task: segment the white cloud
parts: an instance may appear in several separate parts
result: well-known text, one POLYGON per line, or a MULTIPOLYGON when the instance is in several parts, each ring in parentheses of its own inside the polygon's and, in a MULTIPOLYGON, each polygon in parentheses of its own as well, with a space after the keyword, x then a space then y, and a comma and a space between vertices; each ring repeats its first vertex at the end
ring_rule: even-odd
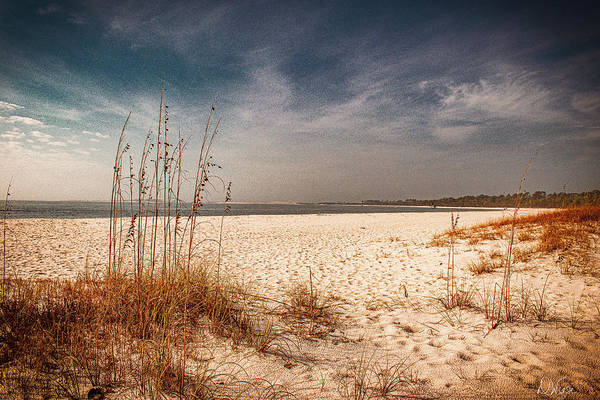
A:
POLYGON ((81 133, 99 138, 109 138, 109 135, 100 133, 101 132, 94 132, 85 130, 81 133))
POLYGON ((285 141, 284 137, 292 137, 295 142, 302 136, 309 137, 325 137, 329 140, 338 140, 346 137, 348 142, 358 137, 362 140, 377 140, 383 137, 388 137, 393 129, 401 125, 405 117, 398 113, 386 120, 379 118, 379 109, 390 101, 389 96, 384 92, 385 82, 379 79, 370 82, 362 75, 357 76, 348 83, 352 88, 352 93, 342 101, 322 105, 309 102, 296 90, 290 79, 279 70, 275 64, 258 67, 253 73, 250 83, 238 93, 239 104, 231 111, 233 123, 239 126, 235 130, 242 132, 254 141, 262 139, 273 143, 273 139, 285 141))
POLYGON ((555 93, 541 86, 528 74, 510 75, 501 77, 495 81, 482 79, 475 83, 451 84, 446 87, 447 93, 442 100, 442 117, 461 119, 501 118, 520 119, 533 121, 556 120, 557 116, 551 108, 550 103, 554 97, 555 93))
MULTIPOLYGON (((72 108, 67 108, 58 106, 54 106, 51 110, 53 117, 69 121, 81 121, 85 119, 88 110, 80 110, 72 108)), ((61 127, 61 129, 70 129, 65 127, 61 127)))
POLYGON ((454 83, 438 85, 437 92, 441 99, 439 108, 432 113, 430 125, 434 136, 446 142, 463 140, 486 128, 495 121, 503 121, 508 124, 527 124, 531 126, 543 123, 566 123, 570 121, 569 115, 552 104, 552 101, 560 97, 560 93, 540 85, 534 78, 533 74, 512 74, 508 73, 501 76, 495 76, 472 83, 454 84, 454 83))
POLYGON ((26 134, 19 129, 15 127, 7 131, 0 135, 1 138, 11 140, 15 140, 23 138, 26 134))
POLYGON ((17 123, 42 128, 47 126, 42 122, 38 120, 32 118, 20 116, 10 116, 8 117, 0 117, 0 122, 10 123, 15 124, 17 123))
POLYGON ((46 143, 51 146, 60 147, 65 147, 68 145, 64 142, 60 141, 50 141, 46 143))
POLYGON ((450 126, 446 127, 436 127, 433 131, 433 135, 438 138, 444 142, 453 142, 460 141, 470 136, 476 132, 479 128, 475 126, 450 126))
POLYGON ((53 137, 53 136, 36 130, 31 132, 30 135, 38 139, 38 141, 45 143, 49 142, 53 137))
POLYGON ((0 101, 0 110, 5 111, 12 111, 23 108, 22 106, 6 102, 2 101, 0 101))
POLYGON ((67 139, 66 142, 73 145, 77 145, 81 143, 77 140, 73 139, 67 139))
POLYGON ((90 138, 89 141, 94 142, 98 142, 101 141, 97 138, 90 138))
POLYGON ((74 149, 73 152, 77 154, 84 155, 90 155, 90 152, 85 150, 79 149, 74 149))
POLYGON ((2 142, 0 149, 0 157, 3 161, 3 168, 0 168, 0 180, 4 181, 12 176, 20 183, 15 191, 15 198, 26 198, 47 200, 82 199, 98 199, 106 197, 106 187, 111 182, 108 174, 110 163, 103 164, 101 160, 74 154, 66 144, 59 141, 52 141, 52 143, 39 143, 13 142, 2 142), (69 184, 57 184, 57 182, 69 182, 69 184), (90 180, 90 176, 95 178, 90 180))

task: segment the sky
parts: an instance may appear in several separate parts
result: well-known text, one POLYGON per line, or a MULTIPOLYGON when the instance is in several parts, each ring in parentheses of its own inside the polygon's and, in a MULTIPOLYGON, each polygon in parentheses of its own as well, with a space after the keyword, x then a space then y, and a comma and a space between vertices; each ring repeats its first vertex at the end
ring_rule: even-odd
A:
MULTIPOLYGON (((0 191, 12 181, 11 198, 29 200, 109 200, 117 138, 130 110, 133 114, 126 135, 136 161, 148 130, 156 131, 162 82, 166 89, 171 131, 179 130, 190 139, 186 167, 192 171, 200 146, 202 133, 212 102, 216 99, 216 115, 222 119, 213 154, 223 181, 232 181, 233 201, 357 201, 372 199, 432 198, 484 193, 515 193, 522 173, 530 158, 536 154, 527 176, 527 190, 553 192, 594 190, 600 187, 600 13, 592 2, 497 2, 331 1, 309 2, 273 1, 56 1, 0 0, 0 191)), ((216 189, 212 199, 219 200, 222 194, 216 189)))

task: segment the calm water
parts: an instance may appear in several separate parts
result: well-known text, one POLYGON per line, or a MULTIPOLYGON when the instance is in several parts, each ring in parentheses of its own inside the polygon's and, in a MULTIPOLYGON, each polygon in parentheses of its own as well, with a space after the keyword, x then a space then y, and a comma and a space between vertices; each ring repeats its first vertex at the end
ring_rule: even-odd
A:
MULTIPOLYGON (((231 210, 230 215, 274 215, 297 214, 332 214, 355 213, 384 213, 407 212, 447 212, 451 211, 460 212, 472 210, 485 211, 486 209, 423 208, 419 207, 375 206, 328 204, 230 204, 231 210)), ((26 201, 9 201, 8 218, 104 218, 110 215, 110 202, 98 202, 62 201, 58 202, 26 201)), ((201 215, 212 216, 221 215, 223 211, 223 204, 208 204, 201 208, 201 215)), ((189 205, 183 205, 181 214, 186 215, 189 211, 189 205)), ((0 206, 3 210, 3 202, 0 201, 0 206)))

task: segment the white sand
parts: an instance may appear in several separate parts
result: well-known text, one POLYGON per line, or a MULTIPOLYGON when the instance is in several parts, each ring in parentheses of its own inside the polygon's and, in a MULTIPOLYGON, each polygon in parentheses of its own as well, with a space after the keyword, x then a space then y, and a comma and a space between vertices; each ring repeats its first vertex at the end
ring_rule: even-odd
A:
MULTIPOLYGON (((600 281, 596 278, 562 275, 551 256, 524 267, 518 265, 513 281, 514 291, 527 287, 533 296, 540 292, 548 275, 545 299, 560 322, 505 324, 489 333, 489 323, 480 312, 456 310, 445 314, 433 305, 436 298, 444 295, 448 249, 427 246, 432 236, 449 228, 450 216, 445 212, 417 213, 259 216, 234 216, 226 218, 223 235, 223 268, 238 278, 251 283, 257 291, 275 299, 282 299, 291 282, 307 280, 309 266, 317 285, 332 292, 343 300, 341 308, 341 325, 326 338, 315 341, 298 339, 294 348, 286 350, 295 362, 273 355, 258 355, 248 351, 240 355, 238 351, 230 357, 242 356, 249 369, 274 381, 287 383, 307 398, 339 398, 352 361, 364 354, 375 361, 408 359, 424 385, 417 390, 461 398, 496 392, 534 399, 542 376, 557 380, 564 376, 581 387, 593 385, 600 391, 599 330, 600 281), (587 328, 574 330, 569 327, 573 310, 587 328)), ((8 270, 29 277, 72 277, 84 271, 85 267, 103 269, 107 255, 108 222, 103 219, 52 220, 9 220, 8 270)), ((501 280, 501 271, 474 278, 465 267, 483 251, 495 248, 506 251, 506 240, 472 246, 458 243, 456 250, 457 274, 461 283, 477 286, 479 292, 501 280)), ((459 226, 466 226, 503 216, 503 211, 460 213, 459 226)), ((206 228, 212 238, 220 218, 208 216, 206 228)))

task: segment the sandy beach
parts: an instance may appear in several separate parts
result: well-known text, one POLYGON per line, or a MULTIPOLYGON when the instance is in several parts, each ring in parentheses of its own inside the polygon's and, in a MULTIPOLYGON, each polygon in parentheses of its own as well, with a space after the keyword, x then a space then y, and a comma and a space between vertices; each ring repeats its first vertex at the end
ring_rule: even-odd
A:
POLYGON ((600 73, 600 15, 592 2, 367 2, 173 1, 2 1, 0 8, 0 112, 0 255, 0 400, 277 400, 600 399, 600 73))
MULTIPOLYGON (((281 354, 260 355, 248 350, 222 348, 215 357, 225 360, 242 359, 249 374, 287 385, 306 398, 340 398, 345 378, 354 362, 363 357, 379 362, 383 360, 406 360, 415 378, 416 392, 426 395, 461 398, 477 397, 482 394, 536 399, 542 378, 555 381, 565 377, 571 382, 598 389, 600 344, 597 332, 600 279, 589 276, 567 276, 561 274, 551 256, 536 260, 522 268, 516 263, 513 286, 540 292, 546 281, 545 300, 556 315, 554 322, 505 324, 492 331, 481 311, 456 309, 445 312, 435 305, 435 299, 443 295, 446 283, 445 276, 449 249, 429 245, 433 235, 449 229, 450 212, 421 213, 253 216, 226 216, 223 229, 222 269, 266 297, 282 301, 292 283, 308 281, 310 267, 315 285, 339 299, 340 323, 321 339, 299 338, 281 354), (571 329, 568 322, 573 316, 575 304, 578 318, 591 329, 571 329)), ((72 278, 88 269, 102 271, 107 255, 108 219, 20 219, 9 221, 8 270, 22 277, 39 278, 72 278)), ((478 296, 503 278, 501 270, 480 277, 472 275, 465 267, 484 253, 495 249, 506 251, 506 240, 493 240, 473 245, 458 243, 454 254, 459 285, 476 288, 478 296)), ((459 227, 468 226, 508 215, 508 211, 460 212, 459 227)), ((215 238, 220 217, 203 218, 207 238, 215 238)), ((214 262, 215 246, 211 240, 199 243, 207 255, 206 263, 214 262)))

